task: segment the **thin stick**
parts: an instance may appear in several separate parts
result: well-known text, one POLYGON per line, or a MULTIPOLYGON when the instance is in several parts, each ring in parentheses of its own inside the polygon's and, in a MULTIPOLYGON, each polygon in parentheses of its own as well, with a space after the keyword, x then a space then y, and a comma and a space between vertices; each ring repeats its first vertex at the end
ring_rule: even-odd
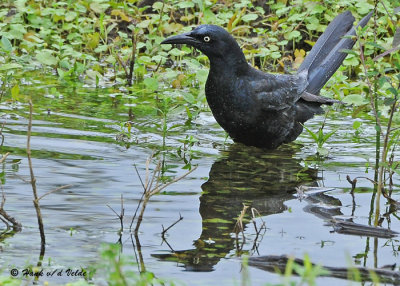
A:
POLYGON ((149 163, 151 158, 150 156, 146 163, 146 175, 144 195, 142 195, 143 199, 141 203, 142 207, 136 223, 136 226, 134 231, 135 235, 137 235, 141 224, 146 207, 148 202, 151 197, 170 185, 182 179, 197 169, 197 166, 191 170, 167 183, 159 186, 159 182, 161 171, 161 162, 159 161, 156 167, 153 172, 152 178, 150 183, 148 182, 149 174, 149 163), (152 191, 151 187, 153 184, 156 180, 156 186, 152 191))
POLYGON ((32 122, 33 106, 31 98, 29 101, 29 119, 27 137, 27 154, 30 172, 31 182, 33 194, 34 198, 33 203, 36 211, 39 229, 40 233, 41 241, 41 249, 44 249, 45 242, 45 238, 44 227, 41 212, 38 196, 37 191, 36 183, 36 179, 34 175, 32 162, 31 155, 30 143, 32 126, 32 122))
POLYGON ((119 63, 123 68, 126 76, 128 77, 129 75, 128 71, 125 64, 123 62, 118 53, 116 53, 116 56, 119 63))
POLYGON ((171 181, 157 188, 150 192, 151 196, 157 193, 158 193, 170 185, 178 181, 179 181, 184 178, 191 173, 197 169, 197 166, 196 166, 184 174, 179 177, 175 178, 171 181))
MULTIPOLYGON (((120 227, 120 231, 121 235, 124 229, 123 220, 125 212, 123 201, 123 194, 121 194, 121 210, 119 215, 111 206, 107 204, 106 206, 110 208, 118 218, 120 221, 121 229, 120 227)), ((121 236, 120 239, 121 241, 121 236)))
POLYGON ((50 194, 66 188, 68 188, 74 185, 70 184, 68 185, 61 186, 46 193, 39 197, 38 200, 39 201, 46 196, 50 194))
POLYGON ((21 231, 22 229, 22 225, 13 217, 8 214, 4 209, 5 202, 6 200, 3 188, 1 185, 2 193, 2 199, 0 207, 0 215, 3 217, 0 217, 0 218, 6 225, 8 229, 9 227, 8 221, 9 222, 13 225, 13 230, 16 231, 21 231))
POLYGON ((181 221, 182 219, 183 221, 183 218, 179 212, 179 216, 180 216, 178 220, 175 221, 175 222, 165 229, 164 228, 163 224, 162 226, 163 230, 162 233, 162 237, 164 241, 165 239, 165 233, 175 225, 181 221))
POLYGON ((144 196, 146 192, 146 188, 144 184, 136 166, 137 165, 134 165, 135 169, 140 181, 143 188, 143 192, 140 199, 135 211, 135 212, 132 218, 129 229, 132 230, 132 226, 135 219, 140 206, 143 201, 144 196))

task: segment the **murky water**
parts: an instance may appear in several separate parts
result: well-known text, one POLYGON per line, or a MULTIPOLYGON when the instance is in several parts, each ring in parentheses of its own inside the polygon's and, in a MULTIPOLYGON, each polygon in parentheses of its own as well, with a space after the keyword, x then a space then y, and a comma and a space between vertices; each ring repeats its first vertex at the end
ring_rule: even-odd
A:
MULTIPOLYGON (((339 129, 328 145, 330 156, 324 162, 310 164, 306 168, 303 161, 314 156, 316 148, 305 132, 297 142, 274 151, 267 151, 232 143, 208 112, 202 112, 192 125, 183 125, 170 131, 163 142, 163 134, 158 124, 163 120, 154 108, 154 95, 143 95, 143 104, 147 109, 134 103, 117 90, 63 85, 54 80, 46 86, 27 86, 22 92, 32 95, 34 106, 33 136, 31 143, 34 170, 40 195, 64 185, 71 186, 48 195, 41 200, 47 243, 43 265, 49 269, 85 268, 99 262, 99 248, 103 242, 112 243, 119 241, 119 221, 107 205, 119 212, 122 193, 125 210, 124 224, 127 229, 142 193, 141 183, 135 171, 134 164, 144 178, 147 157, 156 150, 165 150, 157 157, 164 159, 167 166, 165 176, 176 177, 186 172, 182 167, 187 163, 176 153, 186 135, 193 135, 198 141, 186 154, 186 159, 193 155, 191 164, 198 166, 197 170, 150 200, 139 235, 144 266, 158 277, 169 278, 191 285, 237 285, 243 276, 240 255, 250 255, 248 274, 253 285, 281 282, 280 276, 263 268, 263 264, 251 258, 263 259, 273 255, 291 255, 302 260, 307 253, 313 263, 346 268, 351 265, 378 267, 400 263, 398 238, 378 238, 335 233, 329 221, 333 218, 352 219, 355 223, 369 224, 371 208, 372 183, 359 178, 354 198, 349 194, 350 186, 345 177, 373 177, 373 171, 368 165, 374 163, 373 125, 365 121, 361 143, 353 140, 352 118, 339 111, 331 111, 327 121, 327 130, 339 129), (265 222, 267 229, 258 235, 248 214, 245 221, 244 240, 240 234, 238 242, 233 233, 236 219, 243 208, 243 204, 253 206, 262 216, 256 220, 258 229, 265 222), (114 139, 121 129, 120 122, 132 121, 133 137, 129 146, 114 139), (161 238, 162 226, 167 227, 182 215, 183 219, 166 233, 166 243, 161 238), (296 194, 295 187, 302 185, 311 187, 301 200, 296 194), (50 87, 55 87, 63 96, 52 94, 50 87)), ((1 108, 5 125, 3 131, 4 139, 3 152, 12 152, 2 166, 3 187, 6 198, 5 209, 24 225, 21 232, 0 237, 1 254, 0 263, 6 275, 13 267, 20 270, 37 263, 40 249, 40 240, 29 181, 29 170, 26 155, 27 105, 3 102, 1 108)), ((123 252, 134 257, 135 251, 126 229, 122 236, 123 252)), ((385 218, 383 226, 400 231, 399 217, 394 213, 385 218)), ((348 285, 349 281, 328 277, 318 279, 324 285, 348 285)), ((183 124, 186 119, 185 115, 170 114, 167 125, 183 124)), ((41 279, 60 283, 71 282, 77 278, 64 276, 41 279)), ((323 118, 316 117, 306 125, 315 130, 319 127, 323 118)), ((395 180, 394 199, 399 200, 399 181, 395 180)), ((388 211, 388 207, 382 199, 382 211, 388 211)))

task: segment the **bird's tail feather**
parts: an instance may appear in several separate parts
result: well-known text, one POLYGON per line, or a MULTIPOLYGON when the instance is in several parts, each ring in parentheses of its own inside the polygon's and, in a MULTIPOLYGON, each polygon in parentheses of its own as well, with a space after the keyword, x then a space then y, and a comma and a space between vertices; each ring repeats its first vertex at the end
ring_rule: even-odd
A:
POLYGON ((347 53, 340 51, 344 49, 351 49, 355 43, 355 40, 347 36, 356 36, 356 30, 358 26, 364 27, 368 22, 372 15, 372 12, 363 18, 355 28, 353 26, 354 18, 350 12, 346 11, 335 18, 328 26, 326 30, 317 41, 308 55, 299 68, 299 73, 305 70, 308 70, 308 80, 309 84, 306 89, 306 91, 312 94, 319 94, 320 90, 340 66, 347 55, 347 53))

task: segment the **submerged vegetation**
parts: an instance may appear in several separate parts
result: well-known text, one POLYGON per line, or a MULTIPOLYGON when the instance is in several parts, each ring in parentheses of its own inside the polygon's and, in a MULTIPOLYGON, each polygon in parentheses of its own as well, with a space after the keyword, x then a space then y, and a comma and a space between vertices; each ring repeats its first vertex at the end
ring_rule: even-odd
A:
MULTIPOLYGON (((37 119, 44 113, 58 111, 58 101, 67 100, 64 90, 81 85, 89 86, 97 91, 92 95, 107 97, 116 104, 122 99, 128 99, 129 119, 119 122, 116 143, 127 147, 144 142, 149 149, 156 149, 155 157, 161 160, 151 180, 157 179, 156 186, 166 186, 174 180, 165 174, 177 167, 165 163, 170 158, 181 161, 184 169, 193 170, 192 161, 201 155, 194 147, 200 142, 195 133, 179 137, 184 131, 198 128, 202 124, 197 121, 202 112, 208 112, 204 91, 208 62, 205 56, 187 47, 178 48, 161 46, 160 42, 167 36, 187 31, 200 24, 216 24, 224 27, 235 36, 242 48, 248 61, 258 68, 272 72, 294 72, 333 17, 349 9, 358 20, 374 9, 374 17, 366 27, 357 31, 358 42, 353 50, 345 51, 348 55, 343 65, 322 90, 321 95, 341 100, 346 105, 333 106, 345 116, 354 117, 353 129, 348 131, 348 142, 358 143, 366 140, 367 120, 374 121, 375 145, 374 162, 368 162, 366 169, 373 168, 373 179, 369 178, 374 190, 371 194, 369 225, 379 228, 388 218, 388 214, 397 212, 400 203, 391 197, 399 190, 393 178, 400 176, 400 162, 397 156, 400 134, 400 0, 330 0, 321 2, 301 0, 257 1, 161 0, 79 0, 75 1, 29 0, 17 0, 0 2, 0 102, 15 110, 15 114, 27 117, 20 107, 27 106, 31 99, 37 107, 37 119), (38 89, 38 95, 31 97, 29 86, 37 84, 36 78, 45 79, 50 74, 52 88, 38 89), (153 129, 162 138, 157 144, 148 141, 139 131, 153 129), (142 115, 152 115, 158 119, 140 126, 134 119, 142 115), (170 146, 167 138, 176 136, 180 145, 170 146), (380 208, 382 199, 387 201, 388 209, 384 215, 380 208), (176 122, 170 118, 183 119, 176 122)), ((119 257, 121 249, 116 246, 111 246, 102 252, 110 285, 162 285, 175 283, 156 278, 152 273, 143 271, 142 275, 125 270, 132 265, 119 257)), ((326 275, 328 270, 312 263, 307 255, 302 265, 290 258, 285 260, 286 268, 280 269, 284 285, 294 285, 292 273, 299 275, 301 282, 314 286, 316 277, 326 275)), ((329 142, 339 130, 325 130, 325 120, 317 130, 305 126, 310 140, 316 144, 316 155, 303 159, 302 166, 322 165, 329 156, 329 142)), ((89 120, 98 114, 109 114, 110 103, 104 104, 99 100, 90 103, 84 115, 89 120)), ((20 285, 14 279, 0 277, 0 284, 20 285)), ((348 178, 354 195, 360 177, 348 178)), ((0 149, 4 161, 12 150, 0 149)), ((363 281, 357 269, 353 274, 355 281, 363 281)), ((378 283, 379 278, 371 274, 373 283, 378 283)), ((303 169, 292 175, 301 178, 303 169)), ((72 102, 68 105, 72 108, 82 102, 72 102)), ((88 130, 97 131, 91 125, 87 124, 88 130)), ((0 208, 2 217, 5 198, 0 208)), ((12 119, 15 115, 3 113, 12 119)), ((19 160, 11 162, 17 167, 19 160)), ((87 285, 86 281, 75 285, 87 285)))

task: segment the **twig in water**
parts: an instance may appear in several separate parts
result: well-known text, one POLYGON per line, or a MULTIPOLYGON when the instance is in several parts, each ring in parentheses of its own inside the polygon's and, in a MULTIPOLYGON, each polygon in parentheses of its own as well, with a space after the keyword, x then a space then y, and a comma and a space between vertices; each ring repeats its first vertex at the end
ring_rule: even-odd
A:
POLYGON ((351 186, 351 194, 353 194, 356 187, 357 182, 357 178, 354 178, 352 181, 349 175, 346 176, 347 181, 351 184, 352 188, 351 186))
POLYGON ((9 228, 9 223, 11 223, 14 231, 21 231, 22 229, 22 225, 13 217, 8 214, 4 209, 5 202, 6 200, 3 188, 1 185, 2 193, 2 199, 0 207, 0 218, 6 225, 8 230, 9 228))
POLYGON ((252 218, 253 223, 256 233, 256 237, 255 237, 253 245, 252 250, 256 250, 258 254, 258 243, 259 245, 258 239, 260 235, 262 230, 264 230, 264 233, 262 234, 260 242, 261 242, 262 238, 263 237, 265 233, 267 228, 265 223, 262 219, 260 214, 257 209, 253 208, 251 208, 252 218), (261 219, 262 223, 259 229, 257 227, 256 220, 255 222, 256 215, 261 219))
POLYGON ((116 54, 117 59, 120 65, 123 67, 126 77, 130 76, 129 75, 126 65, 122 60, 119 55, 120 54, 116 54))
POLYGON ((169 182, 165 184, 160 184, 161 168, 161 161, 158 162, 155 169, 153 171, 152 175, 150 180, 150 172, 149 167, 153 154, 146 160, 146 170, 145 179, 144 183, 138 173, 143 189, 143 193, 131 222, 130 229, 131 230, 134 221, 136 217, 137 211, 141 204, 141 208, 140 213, 137 219, 136 226, 134 232, 136 236, 138 232, 141 222, 142 222, 145 209, 150 198, 154 195, 158 193, 170 185, 182 179, 198 168, 196 167, 192 168, 191 170, 180 176, 175 178, 169 182), (156 185, 153 187, 154 183, 156 185))
POLYGON ((162 237, 164 241, 165 239, 165 233, 171 228, 175 225, 182 220, 183 220, 183 218, 179 212, 179 216, 180 216, 178 220, 175 221, 175 222, 165 229, 164 228, 163 224, 162 226, 163 230, 162 233, 162 237))
MULTIPOLYGON (((36 183, 36 179, 34 175, 32 162, 31 155, 30 143, 32 126, 32 121, 33 107, 32 100, 29 100, 29 120, 28 124, 27 141, 27 154, 29 166, 31 180, 30 180, 32 187, 33 194, 34 198, 33 203, 36 211, 39 229, 40 233, 42 250, 43 249, 44 250, 45 242, 45 238, 44 227, 41 212, 37 190, 36 183)), ((44 255, 44 251, 43 252, 44 255)))
POLYGON ((64 185, 50 191, 44 194, 38 198, 38 202, 39 201, 46 196, 50 194, 66 188, 68 188, 72 186, 72 184, 68 184, 70 185, 64 185))
MULTIPOLYGON (((108 206, 114 213, 118 218, 120 221, 120 226, 121 226, 120 230, 120 234, 122 234, 124 229, 123 220, 125 212, 123 201, 123 196, 121 193, 121 210, 119 215, 111 206, 107 204, 107 208, 108 206)), ((120 238, 121 240, 121 237, 120 238)))

